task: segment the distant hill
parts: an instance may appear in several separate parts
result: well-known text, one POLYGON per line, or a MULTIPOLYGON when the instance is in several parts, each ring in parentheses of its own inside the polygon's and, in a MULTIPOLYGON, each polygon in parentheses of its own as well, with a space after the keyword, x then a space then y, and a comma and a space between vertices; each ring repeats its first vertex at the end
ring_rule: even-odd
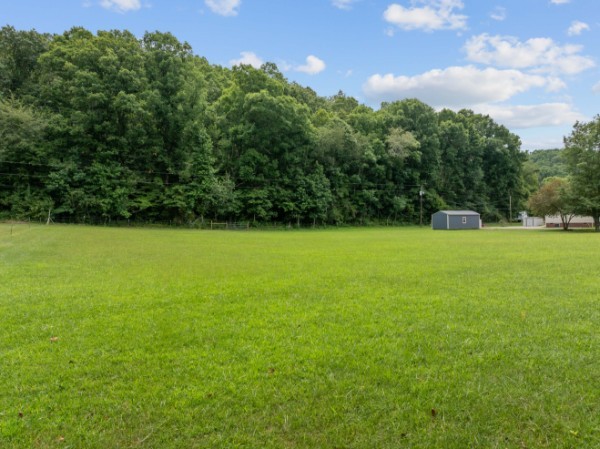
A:
POLYGON ((539 180, 540 184, 544 179, 551 177, 567 177, 567 168, 563 158, 563 150, 559 149, 550 149, 548 150, 535 150, 528 155, 530 160, 537 168, 539 175, 539 180))

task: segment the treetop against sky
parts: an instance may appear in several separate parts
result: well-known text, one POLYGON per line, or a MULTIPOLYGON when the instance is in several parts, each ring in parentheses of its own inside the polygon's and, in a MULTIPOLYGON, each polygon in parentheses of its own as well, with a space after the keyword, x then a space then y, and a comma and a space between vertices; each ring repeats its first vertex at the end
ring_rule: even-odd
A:
POLYGON ((51 6, 44 0, 22 0, 18 2, 4 2, 0 9, 4 23, 19 29, 35 29, 40 32, 61 33, 77 25, 91 30, 128 29, 141 38, 145 31, 170 31, 179 39, 190 43, 196 53, 216 64, 231 66, 242 63, 258 66, 267 61, 275 63, 288 79, 310 87, 323 96, 333 95, 340 90, 375 108, 382 102, 415 97, 436 108, 467 108, 490 116, 520 136, 525 149, 560 147, 576 120, 590 120, 596 114, 600 90, 598 35, 600 28, 600 11, 595 0, 499 0, 482 2, 473 0, 325 0, 173 0, 54 0, 51 6))

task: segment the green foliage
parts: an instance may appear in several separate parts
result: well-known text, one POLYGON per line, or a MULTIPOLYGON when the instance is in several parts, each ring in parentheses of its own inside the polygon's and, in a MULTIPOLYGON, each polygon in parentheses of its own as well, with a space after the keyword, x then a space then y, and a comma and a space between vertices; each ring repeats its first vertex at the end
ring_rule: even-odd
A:
POLYGON ((517 210, 532 190, 532 170, 523 170, 524 154, 520 152, 518 138, 492 120, 469 111, 438 112, 414 98, 385 104, 377 112, 342 92, 328 98, 319 97, 312 89, 288 82, 273 62, 256 69, 243 64, 229 69, 211 65, 169 33, 151 32, 139 39, 127 31, 100 31, 95 34, 78 27, 52 37, 5 27, 0 31, 0 88, 3 95, 1 131, 6 138, 0 145, 4 195, 0 200, 0 214, 32 218, 47 206, 55 220, 105 224, 117 220, 194 223, 203 218, 304 224, 333 223, 419 222, 420 211, 419 190, 424 189, 423 205, 426 216, 440 207, 477 209, 486 220, 508 216, 509 197, 517 210))
POLYGON ((568 173, 568 168, 564 159, 564 150, 558 149, 551 149, 547 150, 535 150, 528 154, 528 158, 534 165, 538 172, 538 186, 547 178, 556 177, 566 177, 568 173))
POLYGON ((548 178, 540 188, 540 189, 531 196, 528 202, 528 208, 536 215, 543 217, 549 215, 560 215, 564 230, 568 230, 569 224, 574 215, 576 202, 571 184, 568 180, 561 178, 548 178))
POLYGON ((439 180, 439 190, 446 203, 453 208, 459 208, 481 210, 492 210, 496 209, 487 194, 488 189, 483 166, 483 152, 482 143, 484 139, 476 129, 473 115, 468 110, 457 113, 444 109, 440 114, 440 135, 441 157, 444 162, 441 166, 439 180))
POLYGON ((576 212, 582 215, 588 215, 593 217, 596 231, 600 231, 600 179, 599 175, 600 171, 600 114, 591 121, 586 123, 579 122, 575 124, 571 135, 565 138, 565 154, 571 178, 573 193, 576 198, 576 212))
POLYGON ((75 447, 85 449, 141 447, 157 449, 221 448, 448 448, 597 448, 600 442, 598 351, 600 345, 598 295, 598 235, 589 232, 519 231, 471 231, 448 233, 412 228, 234 232, 63 226, 0 225, 0 446, 4 449, 75 447), (536 263, 523 263, 524 254, 536 263))
POLYGON ((17 31, 13 26, 5 26, 0 29, 0 99, 19 94, 26 95, 31 93, 26 90, 35 88, 30 82, 33 74, 37 66, 38 57, 47 50, 51 37, 46 34, 40 34, 33 30, 29 31, 17 31))
POLYGON ((0 100, 0 214, 11 218, 22 219, 29 218, 38 219, 48 215, 48 210, 52 208, 53 202, 49 194, 44 188, 44 178, 47 174, 48 155, 45 151, 45 138, 48 124, 48 120, 46 116, 14 99, 0 100))

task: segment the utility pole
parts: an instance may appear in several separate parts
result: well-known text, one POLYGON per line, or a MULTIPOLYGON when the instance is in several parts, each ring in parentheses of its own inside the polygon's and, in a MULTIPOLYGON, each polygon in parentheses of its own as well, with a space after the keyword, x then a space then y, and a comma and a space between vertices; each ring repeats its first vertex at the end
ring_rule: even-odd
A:
POLYGON ((509 194, 509 223, 513 222, 512 221, 512 196, 510 192, 509 194))
POLYGON ((419 193, 420 201, 420 226, 424 225, 423 224, 423 196, 425 193, 422 186, 421 185, 419 193))

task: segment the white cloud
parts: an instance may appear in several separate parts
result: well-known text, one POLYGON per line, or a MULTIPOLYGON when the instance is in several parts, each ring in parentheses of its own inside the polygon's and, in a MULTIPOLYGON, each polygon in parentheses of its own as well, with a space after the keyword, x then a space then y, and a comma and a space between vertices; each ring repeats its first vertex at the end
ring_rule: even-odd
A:
POLYGON ((232 60, 229 61, 231 66, 242 65, 250 65, 255 68, 259 68, 263 65, 264 61, 258 56, 254 52, 245 51, 240 53, 241 58, 232 60))
POLYGON ((234 16, 238 14, 238 10, 241 5, 241 0, 205 0, 205 3, 214 13, 225 16, 234 16))
POLYGON ((547 77, 546 80, 547 84, 546 85, 546 90, 549 92, 556 92, 566 88, 567 86, 565 82, 562 79, 554 77, 547 77))
POLYGON ((103 8, 116 11, 122 13, 129 11, 138 10, 141 8, 141 0, 101 0, 100 4, 103 8))
MULTIPOLYGON (((319 58, 313 55, 307 56, 305 64, 295 66, 283 60, 278 61, 277 66, 283 72, 293 71, 305 73, 309 75, 315 75, 325 70, 326 66, 325 62, 319 58)), ((245 51, 240 53, 240 58, 228 61, 231 66, 242 65, 250 65, 258 69, 266 62, 263 59, 253 52, 245 51)), ((346 72, 346 76, 350 76, 353 72, 351 71, 346 72)))
POLYGON ((332 0, 332 5, 340 9, 347 10, 351 9, 353 3, 355 3, 361 0, 332 0))
POLYGON ((454 13, 455 9, 463 9, 464 7, 462 0, 412 0, 412 7, 406 8, 398 4, 390 4, 384 13, 384 19, 388 22, 404 30, 411 30, 420 29, 426 31, 430 31, 446 29, 466 29, 467 16, 454 13))
POLYGON ((594 93, 599 94, 600 94, 600 82, 599 82, 595 84, 592 89, 594 93))
POLYGON ((572 105, 565 103, 543 103, 545 104, 512 106, 500 105, 492 105, 488 104, 476 105, 472 108, 475 112, 488 115, 499 123, 512 129, 519 129, 550 126, 572 125, 578 120, 585 120, 584 116, 573 109, 572 105))
POLYGON ((281 60, 277 62, 277 64, 278 68, 283 72, 288 72, 292 70, 293 70, 293 66, 291 64, 284 60, 281 60))
POLYGON ((518 134, 522 141, 521 150, 530 151, 542 149, 550 149, 563 148, 564 144, 563 137, 568 131, 568 127, 563 127, 567 129, 562 130, 559 128, 550 130, 546 128, 538 129, 533 133, 523 130, 518 134))
POLYGON ((409 98, 417 98, 424 102, 433 106, 454 108, 469 107, 475 104, 503 102, 516 95, 525 92, 533 88, 545 88, 552 91, 564 86, 559 79, 527 74, 517 70, 500 70, 493 68, 479 69, 472 66, 459 67, 448 67, 443 70, 432 70, 422 74, 410 77, 390 74, 383 75, 377 74, 370 77, 363 87, 365 96, 372 101, 391 101, 409 98))
POLYGON ((593 59, 579 54, 582 50, 582 46, 574 45, 567 45, 563 46, 557 45, 551 38, 533 38, 521 43, 517 38, 509 36, 491 36, 487 34, 481 34, 468 40, 464 47, 469 61, 509 68, 522 69, 531 69, 538 72, 548 72, 553 73, 576 74, 595 66, 593 59))
POLYGON ((589 30, 590 28, 588 24, 577 20, 572 22, 567 32, 569 36, 579 35, 585 30, 589 30))
POLYGON ((310 75, 314 75, 319 73, 325 70, 326 66, 325 62, 317 57, 313 55, 309 55, 306 59, 306 64, 299 66, 295 68, 296 71, 305 73, 310 75))
POLYGON ((506 19, 507 15, 506 9, 498 6, 490 13, 490 17, 495 20, 498 21, 503 21, 506 19))
POLYGON ((559 5, 561 4, 565 4, 570 3, 571 0, 550 0, 550 3, 559 5))

